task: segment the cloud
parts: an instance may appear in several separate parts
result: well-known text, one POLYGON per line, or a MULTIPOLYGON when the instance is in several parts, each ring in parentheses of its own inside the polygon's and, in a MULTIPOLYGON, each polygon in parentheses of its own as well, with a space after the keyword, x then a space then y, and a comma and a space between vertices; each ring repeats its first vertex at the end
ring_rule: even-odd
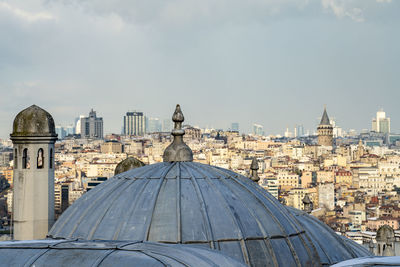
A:
POLYGON ((354 1, 344 0, 322 0, 322 5, 324 9, 328 9, 330 10, 339 18, 349 17, 350 18, 354 21, 359 22, 363 22, 364 20, 363 11, 361 8, 353 6, 355 2, 354 1))
POLYGON ((0 2, 0 10, 4 10, 21 19, 30 23, 38 21, 47 20, 54 20, 55 18, 53 15, 47 12, 40 12, 36 13, 30 12, 24 10, 13 6, 5 2, 0 2))
POLYGON ((139 25, 159 24, 174 25, 185 23, 196 23, 200 22, 204 23, 223 22, 242 22, 247 19, 251 18, 251 21, 263 20, 267 17, 272 15, 274 16, 288 12, 292 12, 293 9, 302 10, 305 6, 309 5, 309 0, 248 0, 244 2, 240 0, 171 0, 167 1, 163 0, 132 0, 128 1, 122 0, 101 0, 93 1, 71 0, 67 1, 61 0, 48 0, 49 6, 54 5, 74 6, 90 15, 105 16, 112 14, 116 14, 125 21, 139 25))
POLYGON ((391 0, 375 0, 379 3, 390 3, 393 1, 391 0))
MULTIPOLYGON (((0 137, 8 136, 13 118, 18 111, 34 103, 50 111, 58 122, 69 122, 75 115, 86 114, 92 106, 104 117, 107 131, 120 131, 122 114, 128 109, 142 110, 152 116, 170 116, 167 112, 177 101, 185 105, 190 119, 197 124, 221 126, 227 121, 239 121, 242 125, 251 124, 249 111, 254 112, 254 118, 265 125, 269 123, 269 116, 260 115, 279 109, 280 101, 271 101, 265 106, 265 99, 284 99, 296 107, 295 97, 287 97, 286 91, 305 102, 309 101, 306 96, 314 96, 314 89, 329 86, 340 88, 346 82, 345 88, 360 84, 371 89, 371 84, 359 79, 353 83, 345 74, 354 72, 383 84, 396 79, 389 75, 397 69, 397 24, 398 17, 392 4, 381 4, 374 0, 318 1, 300 0, 130 0, 0 0, 0 31, 4 34, 0 44, 0 137), (387 52, 390 64, 361 64, 379 54, 378 63, 384 61, 387 52), (357 68, 365 65, 367 69, 383 66, 376 71, 378 78, 357 68), (396 23, 373 24, 375 18, 384 19, 390 17, 396 23), (346 27, 365 18, 371 23, 355 24, 359 27, 346 27), (342 18, 343 23, 330 23, 338 18, 342 18), (343 63, 352 70, 344 72, 343 63), (342 70, 345 78, 338 79, 342 70)), ((287 118, 277 115, 273 125, 278 125, 287 118)), ((324 103, 326 96, 324 91, 318 98, 324 103)))

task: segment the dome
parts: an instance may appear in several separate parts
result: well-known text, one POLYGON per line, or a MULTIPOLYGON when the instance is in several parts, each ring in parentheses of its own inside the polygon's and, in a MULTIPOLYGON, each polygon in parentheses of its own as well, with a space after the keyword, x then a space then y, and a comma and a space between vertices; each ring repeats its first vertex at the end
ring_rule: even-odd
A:
POLYGON ((141 242, 80 241, 70 240, 36 240, 32 241, 10 241, 0 242, 0 258, 1 266, 77 266, 84 267, 99 266, 103 267, 128 266, 183 266, 225 266, 244 267, 244 265, 226 256, 211 250, 180 245, 170 245, 157 243, 141 242))
POLYGON ((393 229, 390 226, 386 225, 382 225, 378 230, 376 236, 376 241, 379 242, 394 242, 395 238, 395 234, 393 229))
POLYGON ((339 263, 331 266, 332 267, 369 267, 376 266, 385 267, 396 266, 400 266, 400 257, 398 256, 384 256, 386 257, 378 256, 368 256, 370 257, 365 257, 348 260, 339 263))
POLYGON ((74 238, 90 240, 135 240, 179 244, 190 244, 219 250, 223 253, 251 266, 296 266, 330 264, 355 257, 357 253, 351 253, 351 248, 332 231, 315 220, 305 219, 291 212, 266 191, 248 178, 225 169, 194 162, 163 162, 134 169, 120 174, 104 182, 85 194, 64 212, 49 232, 49 238, 74 238))
POLYGON ((317 251, 323 265, 328 265, 350 259, 360 257, 371 256, 371 253, 365 248, 359 245, 353 241, 343 236, 338 235, 330 228, 315 217, 310 215, 303 211, 298 210, 294 208, 286 207, 289 211, 297 220, 304 229, 308 236, 311 240, 317 251))
POLYGON ((127 171, 132 169, 144 166, 145 164, 141 161, 133 157, 129 157, 119 163, 118 164, 115 169, 115 170, 114 174, 116 175, 127 171))
POLYGON ((15 118, 13 125, 13 132, 10 137, 36 136, 49 136, 54 137, 56 136, 55 127, 54 121, 52 117, 48 112, 41 108, 35 105, 33 105, 21 111, 15 118))
POLYGON ((310 216, 293 209, 289 209, 282 205, 270 194, 250 179, 256 180, 257 162, 253 160, 252 168, 253 174, 251 179, 222 168, 192 162, 192 151, 183 141, 184 132, 181 128, 184 117, 178 104, 173 117, 176 126, 172 132, 174 139, 163 155, 164 162, 141 167, 121 173, 97 186, 85 194, 63 213, 48 233, 48 237, 57 239, 114 240, 185 244, 189 246, 200 246, 218 250, 222 253, 250 266, 309 266, 330 265, 347 259, 370 254, 355 243, 350 245, 329 228, 310 216))

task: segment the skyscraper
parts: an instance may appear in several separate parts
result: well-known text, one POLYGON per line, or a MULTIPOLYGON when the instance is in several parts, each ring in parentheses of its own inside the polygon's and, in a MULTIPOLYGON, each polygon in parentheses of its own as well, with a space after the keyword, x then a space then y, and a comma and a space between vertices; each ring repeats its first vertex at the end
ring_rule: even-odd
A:
POLYGON ((59 125, 55 126, 56 135, 57 134, 59 139, 64 139, 65 135, 66 137, 66 132, 64 128, 65 127, 60 126, 62 125, 59 125))
POLYGON ((103 119, 100 117, 96 117, 96 113, 92 108, 89 114, 89 117, 85 117, 81 118, 81 137, 84 138, 95 138, 102 139, 103 137, 103 119))
POLYGON ((260 136, 264 135, 263 126, 258 124, 253 124, 253 133, 254 135, 258 135, 260 136))
POLYGON ((390 118, 386 118, 386 114, 382 109, 376 113, 376 118, 373 118, 372 123, 372 131, 373 131, 381 133, 390 133, 390 118))
POLYGON ((321 121, 317 129, 318 140, 318 144, 322 146, 332 146, 333 144, 333 128, 331 124, 325 107, 324 112, 321 121))
POLYGON ((162 123, 162 131, 165 132, 170 132, 172 129, 172 124, 170 119, 164 119, 162 123))
POLYGON ((296 125, 295 137, 301 137, 305 135, 304 128, 304 126, 302 125, 296 125))
POLYGON ((147 125, 146 128, 148 133, 161 132, 161 123, 159 118, 155 118, 150 117, 147 121, 147 125))
POLYGON ((135 112, 127 112, 125 116, 124 117, 124 134, 127 135, 143 136, 146 131, 145 122, 145 118, 143 112, 139 112, 133 111, 135 112))
POLYGON ((231 124, 231 131, 239 132, 239 128, 240 130, 239 125, 239 123, 235 122, 234 122, 232 123, 231 124))
POLYGON ((75 133, 77 134, 81 134, 81 119, 85 117, 84 115, 81 115, 77 118, 75 118, 75 133))
POLYGON ((66 136, 70 135, 74 135, 75 133, 75 126, 73 125, 68 125, 65 129, 66 133, 66 136))

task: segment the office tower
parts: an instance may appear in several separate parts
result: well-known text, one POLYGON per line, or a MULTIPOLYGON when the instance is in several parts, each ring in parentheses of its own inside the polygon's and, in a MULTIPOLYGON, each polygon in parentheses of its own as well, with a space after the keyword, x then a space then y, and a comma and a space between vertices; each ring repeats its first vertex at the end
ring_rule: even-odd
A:
POLYGON ((303 125, 297 125, 295 129, 296 129, 295 134, 296 132, 295 137, 301 137, 305 135, 304 130, 304 129, 303 125))
POLYGON ((81 137, 84 138, 93 138, 102 139, 103 137, 103 118, 99 117, 96 116, 96 113, 92 108, 89 114, 89 117, 85 117, 81 118, 81 137))
POLYGON ((386 114, 382 109, 376 113, 376 118, 373 118, 372 123, 372 131, 373 131, 381 133, 390 133, 390 118, 386 118, 386 114))
POLYGON ((260 136, 264 135, 263 126, 258 124, 253 124, 253 133, 254 135, 258 135, 260 136))
POLYGON ((231 131, 239 132, 239 128, 240 130, 239 125, 239 123, 235 122, 234 122, 232 123, 231 124, 231 131))
POLYGON ((143 112, 139 112, 133 111, 135 112, 127 112, 125 116, 124 117, 124 134, 126 135, 143 136, 146 131, 145 122, 145 118, 143 112))
POLYGON ((65 128, 66 136, 70 135, 74 135, 75 133, 75 129, 74 125, 69 125, 65 128))
POLYGON ((318 140, 318 144, 322 146, 333 146, 333 128, 330 122, 328 115, 326 111, 326 108, 324 108, 324 112, 320 123, 317 129, 318 140))
MULTIPOLYGON (((293 133, 291 132, 290 131, 288 127, 287 128, 284 134, 285 137, 289 138, 293 137, 293 133)), ((296 128, 295 129, 296 131, 296 128)))
POLYGON ((148 133, 161 132, 161 126, 162 126, 159 118, 151 118, 151 117, 147 119, 147 124, 146 128, 148 133))
POLYGON ((57 125, 55 128, 56 134, 57 134, 59 139, 64 139, 66 135, 66 131, 65 131, 64 127, 60 126, 62 125, 57 125))
POLYGON ((81 115, 77 118, 75 118, 75 133, 77 134, 81 134, 81 119, 85 117, 84 115, 81 115))
POLYGON ((170 119, 164 119, 162 125, 162 132, 170 132, 172 129, 172 124, 170 119))
POLYGON ((14 147, 14 176, 13 180, 14 184, 13 209, 14 235, 14 239, 18 240, 39 239, 44 239, 51 227, 54 221, 54 144, 57 139, 53 117, 46 111, 34 105, 18 113, 14 121, 11 137, 14 147))

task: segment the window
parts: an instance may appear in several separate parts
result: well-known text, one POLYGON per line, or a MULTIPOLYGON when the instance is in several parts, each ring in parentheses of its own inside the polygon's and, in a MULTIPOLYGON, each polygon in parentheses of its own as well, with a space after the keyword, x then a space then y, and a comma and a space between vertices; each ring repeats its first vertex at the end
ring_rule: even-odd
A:
POLYGON ((53 150, 51 147, 49 155, 49 168, 52 169, 53 167, 53 150))
POLYGON ((23 151, 22 165, 23 169, 30 169, 30 160, 28 152, 28 150, 26 147, 23 151))
POLYGON ((16 148, 14 150, 14 160, 13 165, 14 163, 14 169, 17 169, 18 167, 18 157, 17 152, 18 152, 16 148))
POLYGON ((44 155, 43 150, 41 147, 38 151, 37 158, 37 167, 38 169, 42 169, 44 165, 44 155))

